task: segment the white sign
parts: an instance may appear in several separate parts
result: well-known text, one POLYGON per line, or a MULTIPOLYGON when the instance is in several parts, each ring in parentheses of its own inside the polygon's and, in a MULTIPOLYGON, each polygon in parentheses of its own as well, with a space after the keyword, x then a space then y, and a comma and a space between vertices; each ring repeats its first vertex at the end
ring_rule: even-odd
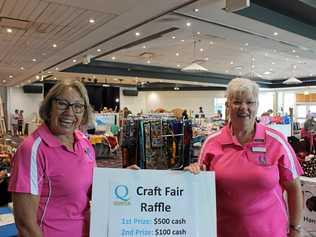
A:
POLYGON ((301 182, 302 186, 302 190, 304 195, 304 201, 303 218, 302 223, 304 230, 305 230, 311 233, 316 234, 316 178, 300 177, 301 182))
POLYGON ((97 237, 116 237, 131 236, 135 237, 152 236, 175 236, 198 237, 216 237, 216 210, 215 187, 215 176, 213 172, 202 172, 198 175, 194 175, 188 172, 179 171, 143 170, 96 168, 94 174, 92 202, 92 211, 90 231, 90 236, 97 237))

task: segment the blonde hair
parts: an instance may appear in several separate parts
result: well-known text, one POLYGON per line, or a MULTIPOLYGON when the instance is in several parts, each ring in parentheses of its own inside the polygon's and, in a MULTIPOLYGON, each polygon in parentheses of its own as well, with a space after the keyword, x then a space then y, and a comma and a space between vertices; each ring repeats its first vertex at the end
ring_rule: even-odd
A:
POLYGON ((52 101, 57 97, 62 94, 65 89, 69 87, 71 87, 77 90, 84 101, 86 107, 83 116, 83 118, 80 125, 83 126, 87 126, 93 122, 93 115, 92 111, 93 111, 89 102, 89 99, 87 91, 85 87, 80 81, 74 80, 63 80, 54 85, 49 91, 48 93, 42 102, 39 109, 39 114, 41 119, 48 125, 49 123, 50 118, 50 114, 52 107, 52 101))
POLYGON ((245 92, 249 92, 253 94, 257 103, 258 101, 259 91, 259 87, 257 83, 249 79, 243 78, 233 78, 229 83, 226 92, 227 101, 229 101, 235 96, 238 94, 244 93, 245 92))

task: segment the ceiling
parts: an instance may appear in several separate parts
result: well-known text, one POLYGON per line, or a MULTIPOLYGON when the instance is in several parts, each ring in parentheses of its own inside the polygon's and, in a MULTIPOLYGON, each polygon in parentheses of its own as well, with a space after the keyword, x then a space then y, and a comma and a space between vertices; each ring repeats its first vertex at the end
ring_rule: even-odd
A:
POLYGON ((0 0, 0 49, 2 53, 0 59, 0 83, 5 86, 20 85, 38 80, 35 75, 49 75, 48 79, 70 77, 84 78, 95 77, 102 81, 111 78, 110 74, 120 77, 126 85, 149 80, 149 75, 157 82, 166 78, 172 83, 198 83, 202 86, 225 84, 234 76, 243 76, 256 79, 262 84, 281 85, 282 81, 292 76, 300 78, 308 84, 316 80, 316 37, 315 10, 308 0, 277 1, 279 5, 272 1, 252 1, 250 7, 234 13, 225 11, 225 0, 159 0, 92 0, 88 1, 82 0, 73 1, 67 0, 0 0), (209 73, 194 76, 181 72, 182 68, 192 63, 196 61, 201 65, 208 69, 209 73), (125 70, 114 70, 117 65, 126 65, 125 70), (141 67, 143 73, 135 73, 134 67, 141 67), (90 64, 81 64, 84 58, 88 62, 92 59, 90 64), (130 77, 122 78, 123 74, 130 77), (89 23, 90 18, 95 23, 89 23), (13 32, 8 32, 9 27, 13 32))

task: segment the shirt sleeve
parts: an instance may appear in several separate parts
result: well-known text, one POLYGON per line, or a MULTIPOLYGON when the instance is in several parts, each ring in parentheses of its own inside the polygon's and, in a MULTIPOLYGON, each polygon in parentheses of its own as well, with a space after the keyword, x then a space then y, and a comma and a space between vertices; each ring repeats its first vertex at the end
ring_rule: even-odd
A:
POLYGON ((300 165, 296 155, 293 149, 289 143, 287 142, 285 138, 283 138, 281 144, 281 151, 282 151, 280 159, 279 158, 278 164, 280 176, 281 183, 288 182, 293 180, 304 173, 300 165))
POLYGON ((213 156, 213 154, 209 151, 212 151, 212 143, 206 141, 203 145, 201 149, 201 150, 198 161, 200 165, 205 165, 207 170, 212 170, 211 163, 213 156))
POLYGON ((45 166, 39 148, 41 141, 40 137, 33 142, 27 141, 22 143, 15 154, 12 161, 12 165, 10 181, 8 190, 11 192, 25 193, 29 193, 34 195, 38 195, 41 191, 43 183, 44 168, 45 166))

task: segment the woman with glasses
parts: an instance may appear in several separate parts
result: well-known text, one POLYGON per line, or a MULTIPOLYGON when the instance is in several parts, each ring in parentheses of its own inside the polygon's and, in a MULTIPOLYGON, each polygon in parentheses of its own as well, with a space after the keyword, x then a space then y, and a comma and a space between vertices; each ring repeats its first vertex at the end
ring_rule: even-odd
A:
POLYGON ((227 101, 228 113, 230 120, 228 124, 218 132, 208 137, 202 148, 198 163, 194 163, 184 169, 197 173, 201 170, 210 170, 215 171, 216 183, 218 237, 230 237, 234 236, 247 237, 299 237, 301 229, 300 225, 302 208, 302 194, 299 180, 302 170, 290 145, 281 133, 256 122, 256 116, 258 108, 258 97, 259 89, 256 83, 248 79, 236 78, 229 83, 227 89, 227 101), (287 193, 288 208, 286 207, 283 192, 287 193))
POLYGON ((67 237, 71 236, 78 237, 88 236, 89 218, 91 190, 93 169, 96 165, 94 149, 86 137, 78 130, 79 126, 86 125, 93 119, 86 89, 80 82, 74 80, 60 82, 51 89, 40 106, 39 113, 44 122, 35 132, 25 139, 17 151, 13 159, 13 165, 9 189, 13 193, 14 213, 16 223, 20 237, 67 237))

